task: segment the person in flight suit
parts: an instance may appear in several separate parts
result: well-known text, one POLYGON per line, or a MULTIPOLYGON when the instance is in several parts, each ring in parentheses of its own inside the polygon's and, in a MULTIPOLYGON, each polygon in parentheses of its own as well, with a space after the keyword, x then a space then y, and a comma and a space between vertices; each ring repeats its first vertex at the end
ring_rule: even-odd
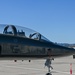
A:
POLYGON ((53 69, 52 65, 51 67, 52 61, 53 60, 55 59, 51 58, 51 49, 48 49, 48 56, 50 57, 47 58, 45 62, 45 66, 49 67, 48 68, 48 72, 47 75, 53 75, 51 73, 51 69, 53 69))

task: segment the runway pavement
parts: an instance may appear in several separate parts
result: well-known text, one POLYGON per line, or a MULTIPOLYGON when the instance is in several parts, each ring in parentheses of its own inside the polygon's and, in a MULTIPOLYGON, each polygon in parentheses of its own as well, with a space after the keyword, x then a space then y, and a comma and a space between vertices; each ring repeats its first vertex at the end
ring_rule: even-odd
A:
MULTIPOLYGON (((15 60, 0 60, 0 75, 46 75, 47 71, 47 67, 44 66, 45 60, 44 59, 40 60, 42 59, 38 60, 33 60, 30 62, 27 61, 29 60, 25 60, 23 61, 19 60, 16 62, 13 61, 15 60)), ((75 58, 74 60, 72 56, 69 56, 67 57, 55 58, 54 62, 53 60, 52 62, 53 70, 51 70, 52 74, 53 75, 70 75, 70 66, 71 68, 70 63, 72 63, 72 70, 73 74, 71 75, 75 75, 75 58)))

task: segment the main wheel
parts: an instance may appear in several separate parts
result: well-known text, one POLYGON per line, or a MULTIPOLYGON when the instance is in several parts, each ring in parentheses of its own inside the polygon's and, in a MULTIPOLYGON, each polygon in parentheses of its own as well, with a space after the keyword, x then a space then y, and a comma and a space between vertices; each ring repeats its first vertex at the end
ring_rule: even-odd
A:
POLYGON ((31 62, 31 60, 28 61, 31 62))
POLYGON ((47 73, 46 75, 53 75, 51 73, 47 73))

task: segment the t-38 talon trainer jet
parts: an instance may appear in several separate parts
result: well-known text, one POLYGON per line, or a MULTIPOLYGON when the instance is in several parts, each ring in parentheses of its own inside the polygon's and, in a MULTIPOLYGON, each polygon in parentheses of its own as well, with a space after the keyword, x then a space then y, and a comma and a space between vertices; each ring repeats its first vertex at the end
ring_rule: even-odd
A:
POLYGON ((39 33, 35 31, 28 28, 19 26, 11 25, 4 24, 0 24, 0 59, 8 59, 6 60, 11 59, 9 60, 16 59, 24 59, 28 58, 26 59, 30 58, 28 59, 32 58, 30 59, 35 58, 41 58, 48 57, 49 55, 48 51, 50 48, 51 52, 50 55, 53 56, 58 57, 56 56, 61 56, 70 55, 74 53, 75 53, 75 49, 62 46, 61 46, 50 41, 42 35, 39 33))
MULTIPOLYGON (((35 31, 28 28, 17 26, 14 25, 0 24, 0 60, 16 60, 14 59, 19 60, 21 60, 28 59, 29 61, 34 58, 36 59, 39 58, 43 58, 53 56, 57 57, 70 55, 75 53, 75 49, 62 46, 61 46, 50 41, 42 35, 39 33, 35 31)), ((47 73, 47 75, 51 75, 53 74, 49 73, 47 73)), ((49 69, 50 69, 50 68, 48 65, 49 69)), ((50 70, 48 71, 50 72, 50 70)))

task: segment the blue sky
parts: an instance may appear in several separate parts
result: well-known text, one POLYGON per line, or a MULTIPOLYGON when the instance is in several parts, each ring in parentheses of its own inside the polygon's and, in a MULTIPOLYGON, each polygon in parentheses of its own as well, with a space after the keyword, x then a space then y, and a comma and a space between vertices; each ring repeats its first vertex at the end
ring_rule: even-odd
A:
POLYGON ((54 42, 63 43, 75 43, 75 0, 0 0, 0 23, 3 24, 12 24, 26 27, 30 28, 39 32, 49 39, 50 40, 54 42))

